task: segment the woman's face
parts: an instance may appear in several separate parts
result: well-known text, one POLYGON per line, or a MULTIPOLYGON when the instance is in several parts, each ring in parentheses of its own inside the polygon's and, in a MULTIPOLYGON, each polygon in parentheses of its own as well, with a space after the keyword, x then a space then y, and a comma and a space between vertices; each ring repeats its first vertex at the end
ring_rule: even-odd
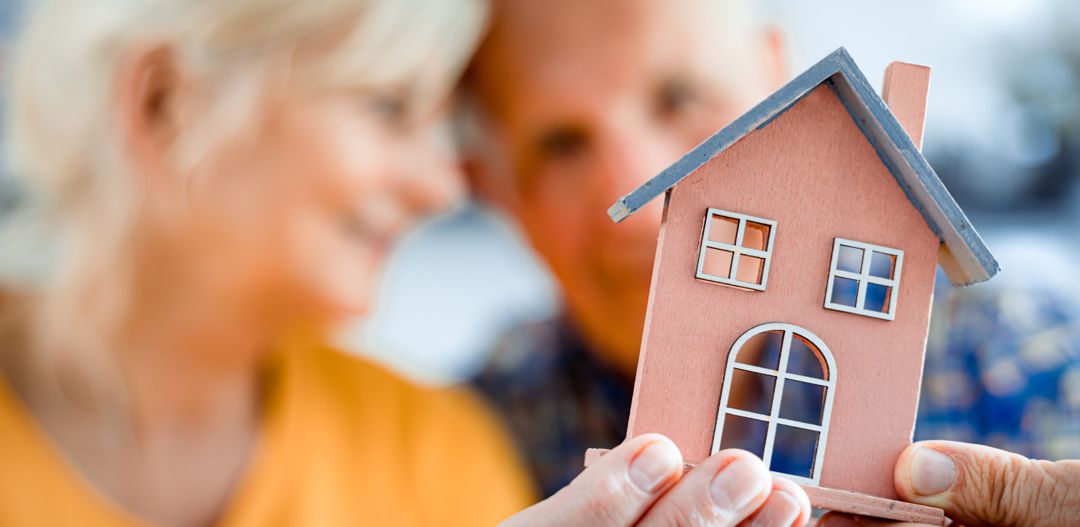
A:
POLYGON ((369 308, 378 270, 392 244, 411 223, 462 194, 452 156, 438 145, 439 115, 415 116, 395 91, 360 90, 344 86, 314 89, 298 78, 266 103, 252 128, 226 140, 189 173, 186 194, 189 210, 175 230, 178 254, 194 255, 201 280, 234 297, 229 299, 278 317, 313 317, 325 323, 348 314, 364 314, 369 308))

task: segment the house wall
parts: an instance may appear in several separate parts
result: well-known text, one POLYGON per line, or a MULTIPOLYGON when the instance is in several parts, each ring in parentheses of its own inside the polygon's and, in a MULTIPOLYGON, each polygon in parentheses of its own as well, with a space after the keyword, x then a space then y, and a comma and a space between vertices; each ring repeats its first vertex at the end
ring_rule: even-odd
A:
POLYGON ((831 89, 822 85, 764 128, 751 133, 678 184, 670 193, 658 250, 630 426, 631 436, 654 431, 668 435, 682 448, 687 462, 698 462, 709 456, 728 354, 734 341, 747 330, 769 321, 799 325, 820 337, 835 356, 837 383, 820 485, 893 498, 893 465, 900 451, 911 441, 920 383, 939 242, 884 166, 831 89), (754 292, 694 279, 705 215, 709 206, 778 221, 767 292, 754 292), (904 257, 895 320, 887 321, 822 308, 835 236, 904 250, 904 257))

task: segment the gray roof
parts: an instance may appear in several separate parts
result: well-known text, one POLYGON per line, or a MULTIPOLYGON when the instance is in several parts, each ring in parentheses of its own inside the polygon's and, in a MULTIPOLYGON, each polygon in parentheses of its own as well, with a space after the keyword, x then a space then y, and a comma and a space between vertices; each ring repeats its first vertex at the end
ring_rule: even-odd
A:
POLYGON ((916 209, 921 213, 927 224, 943 243, 938 261, 953 284, 959 287, 988 280, 1000 270, 997 261, 929 164, 857 66, 845 49, 840 47, 729 125, 714 134, 659 174, 613 204, 607 212, 614 222, 622 221, 659 195, 665 192, 746 135, 765 126, 821 84, 830 83, 846 109, 916 209))

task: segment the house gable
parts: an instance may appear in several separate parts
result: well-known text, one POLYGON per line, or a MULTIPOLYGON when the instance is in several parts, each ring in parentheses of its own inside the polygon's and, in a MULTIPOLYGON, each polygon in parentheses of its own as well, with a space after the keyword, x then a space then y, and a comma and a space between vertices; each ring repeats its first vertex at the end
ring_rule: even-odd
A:
POLYGON ((844 48, 840 48, 812 67, 731 124, 718 132, 652 179, 617 201, 607 212, 616 223, 637 211, 645 204, 674 186, 714 157, 753 131, 764 126, 785 112, 809 93, 824 84, 832 87, 845 107, 904 193, 938 237, 942 245, 940 258, 944 270, 954 285, 963 286, 987 280, 998 272, 999 264, 905 131, 870 85, 844 48))

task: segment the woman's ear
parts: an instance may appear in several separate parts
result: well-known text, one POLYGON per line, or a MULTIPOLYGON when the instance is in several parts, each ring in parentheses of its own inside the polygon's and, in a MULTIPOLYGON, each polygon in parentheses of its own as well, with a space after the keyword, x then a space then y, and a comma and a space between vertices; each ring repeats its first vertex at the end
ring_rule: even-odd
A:
POLYGON ((179 102, 182 84, 182 79, 173 52, 164 48, 154 48, 133 54, 128 61, 122 63, 118 77, 116 96, 117 121, 122 135, 125 157, 145 174, 159 173, 164 168, 168 158, 168 154, 177 138, 180 124, 179 102))

